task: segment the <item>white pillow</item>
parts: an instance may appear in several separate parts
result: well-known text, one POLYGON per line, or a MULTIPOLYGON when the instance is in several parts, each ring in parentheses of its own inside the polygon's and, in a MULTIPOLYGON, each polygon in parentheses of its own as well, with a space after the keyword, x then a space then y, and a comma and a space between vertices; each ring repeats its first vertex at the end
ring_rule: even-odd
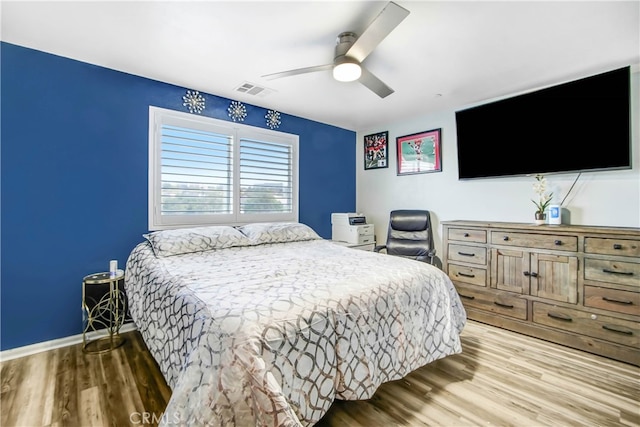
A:
POLYGON ((238 229, 248 237, 253 245, 272 243, 283 243, 299 241, 322 239, 317 233, 307 225, 301 223, 279 222, 277 223, 254 223, 241 226, 238 229))
POLYGON ((208 226, 204 227, 184 228, 158 231, 143 235, 150 243, 157 257, 164 257, 196 252, 206 251, 216 249, 221 249, 236 246, 246 246, 251 245, 250 240, 243 234, 236 229, 230 226, 208 226))

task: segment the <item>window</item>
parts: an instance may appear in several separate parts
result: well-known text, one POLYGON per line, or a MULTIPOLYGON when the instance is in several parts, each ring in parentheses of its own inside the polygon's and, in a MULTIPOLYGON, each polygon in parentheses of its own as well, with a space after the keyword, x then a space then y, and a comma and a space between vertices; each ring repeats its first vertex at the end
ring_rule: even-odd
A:
POLYGON ((154 230, 187 226, 213 224, 240 224, 252 222, 287 221, 298 221, 298 136, 210 118, 153 107, 149 108, 149 229, 154 230))

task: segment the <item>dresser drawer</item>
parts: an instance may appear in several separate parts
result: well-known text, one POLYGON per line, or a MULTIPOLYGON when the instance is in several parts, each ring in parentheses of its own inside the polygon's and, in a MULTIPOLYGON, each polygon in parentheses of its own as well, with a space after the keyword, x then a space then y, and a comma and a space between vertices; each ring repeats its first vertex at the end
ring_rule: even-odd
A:
POLYGON ((555 328, 609 341, 628 346, 637 347, 640 345, 640 326, 637 322, 629 321, 608 316, 597 315, 584 311, 555 306, 538 302, 533 302, 533 322, 555 328))
POLYGON ((527 320, 527 300, 508 292, 490 291, 471 285, 466 285, 456 284, 457 291, 464 306, 470 307, 493 313, 511 317, 523 320, 527 320))
POLYGON ((448 273, 450 278, 455 281, 467 283, 478 286, 487 287, 487 269, 464 266, 448 263, 448 273))
POLYGON ((640 316, 640 293, 615 289, 604 288, 592 286, 584 286, 584 305, 588 307, 592 307, 615 312, 640 316))
POLYGON ((605 238, 601 238, 585 237, 585 247, 584 249, 585 253, 626 256, 633 257, 640 257, 640 240, 617 239, 605 238))
POLYGON ((640 290, 640 264, 627 262, 589 258, 585 258, 584 279, 614 284, 618 284, 630 286, 640 290))
POLYGON ((513 246, 537 249, 545 249, 577 252, 577 236, 551 235, 511 232, 491 231, 491 243, 496 245, 513 246))
POLYGON ((448 240, 463 241, 478 243, 487 243, 487 235, 486 230, 470 229, 465 229, 451 228, 448 232, 448 240))
POLYGON ((481 265, 487 265, 487 252, 486 248, 482 247, 470 246, 454 244, 449 244, 448 249, 448 259, 454 261, 458 261, 481 265))

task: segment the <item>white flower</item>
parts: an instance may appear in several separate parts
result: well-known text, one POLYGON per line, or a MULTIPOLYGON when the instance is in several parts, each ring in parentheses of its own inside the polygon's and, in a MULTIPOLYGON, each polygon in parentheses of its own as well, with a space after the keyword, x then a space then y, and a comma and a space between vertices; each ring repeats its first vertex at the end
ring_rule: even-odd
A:
POLYGON ((547 181, 545 177, 541 175, 537 175, 536 180, 533 185, 533 189, 535 193, 541 196, 545 193, 547 186, 547 181))

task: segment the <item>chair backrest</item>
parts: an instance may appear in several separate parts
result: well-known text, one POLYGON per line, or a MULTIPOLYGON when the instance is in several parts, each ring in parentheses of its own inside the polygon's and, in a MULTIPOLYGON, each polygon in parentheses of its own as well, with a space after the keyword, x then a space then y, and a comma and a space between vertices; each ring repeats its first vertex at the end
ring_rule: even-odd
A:
POLYGON ((429 211, 423 210, 396 210, 391 212, 386 245, 387 254, 406 257, 418 260, 432 263, 435 252, 429 211))

